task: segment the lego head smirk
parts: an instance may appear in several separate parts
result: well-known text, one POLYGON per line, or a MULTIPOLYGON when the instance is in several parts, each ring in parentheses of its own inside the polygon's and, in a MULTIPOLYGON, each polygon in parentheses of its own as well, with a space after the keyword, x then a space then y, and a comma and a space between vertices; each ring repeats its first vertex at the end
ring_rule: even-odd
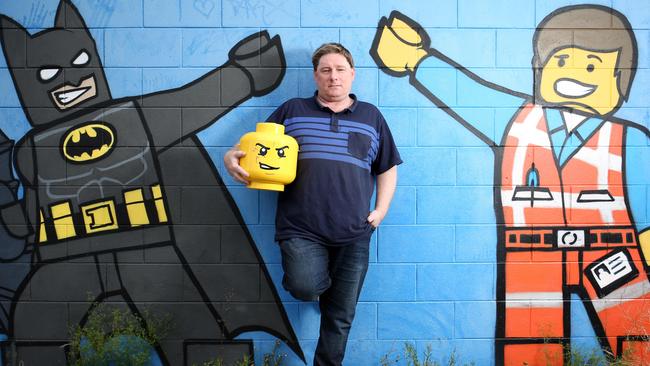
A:
POLYGON ((249 132, 240 138, 240 149, 247 153, 240 161, 241 167, 249 173, 249 188, 279 191, 284 191, 284 185, 290 183, 295 179, 298 153, 298 145, 295 139, 290 136, 284 134, 284 126, 276 123, 258 123, 255 132, 249 132))

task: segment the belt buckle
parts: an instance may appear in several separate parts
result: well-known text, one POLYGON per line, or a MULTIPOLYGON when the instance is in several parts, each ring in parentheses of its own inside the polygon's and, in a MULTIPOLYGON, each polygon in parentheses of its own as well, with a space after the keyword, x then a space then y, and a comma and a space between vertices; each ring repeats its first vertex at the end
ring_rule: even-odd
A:
POLYGON ((86 233, 90 234, 103 231, 117 229, 118 225, 116 215, 115 205, 112 199, 87 205, 82 205, 81 208, 86 233))
POLYGON ((557 243, 559 248, 581 248, 585 247, 585 230, 557 230, 557 243))

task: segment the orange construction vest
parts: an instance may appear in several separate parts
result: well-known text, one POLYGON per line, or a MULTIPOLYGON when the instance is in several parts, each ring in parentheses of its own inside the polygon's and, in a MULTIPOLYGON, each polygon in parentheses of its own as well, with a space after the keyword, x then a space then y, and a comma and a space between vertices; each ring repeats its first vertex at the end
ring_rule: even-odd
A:
POLYGON ((574 227, 579 226, 597 227, 608 226, 631 226, 631 221, 626 202, 622 172, 623 164, 623 126, 619 123, 605 121, 588 137, 583 145, 576 149, 561 167, 554 155, 543 106, 528 104, 523 107, 509 127, 503 149, 503 156, 501 164, 501 198, 504 222, 507 227, 560 226, 574 227))

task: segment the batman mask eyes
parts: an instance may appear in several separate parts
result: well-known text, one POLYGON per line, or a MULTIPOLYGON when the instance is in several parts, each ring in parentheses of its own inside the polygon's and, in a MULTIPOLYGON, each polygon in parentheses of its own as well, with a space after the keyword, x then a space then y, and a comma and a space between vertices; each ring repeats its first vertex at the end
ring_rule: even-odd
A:
POLYGON ((58 75, 61 69, 59 68, 41 68, 39 72, 39 77, 41 81, 48 81, 52 79, 58 75))
MULTIPOLYGON (((39 70, 39 79, 44 82, 48 82, 57 76, 61 70, 61 68, 55 67, 44 67, 39 70)), ((83 49, 72 61, 72 65, 77 67, 86 65, 90 62, 90 57, 88 53, 83 49)))
POLYGON ((84 50, 82 50, 71 63, 75 66, 81 66, 85 65, 89 62, 90 58, 89 54, 84 50))

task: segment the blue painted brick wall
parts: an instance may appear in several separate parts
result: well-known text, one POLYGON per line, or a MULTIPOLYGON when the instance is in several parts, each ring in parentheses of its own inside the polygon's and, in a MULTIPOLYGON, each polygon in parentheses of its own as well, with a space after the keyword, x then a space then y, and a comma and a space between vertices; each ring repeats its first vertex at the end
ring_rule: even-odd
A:
MULTIPOLYGON (((308 360, 312 357, 318 335, 319 315, 316 303, 299 303, 281 288, 281 255, 273 239, 276 194, 249 190, 235 183, 224 171, 222 159, 225 150, 287 98, 312 95, 314 88, 310 55, 314 48, 327 41, 343 42, 355 56, 358 71, 353 91, 362 99, 377 104, 389 123, 403 159, 392 210, 372 239, 370 266, 351 333, 346 359, 348 365, 377 365, 381 357, 401 354, 403 342, 413 342, 421 353, 430 345, 436 362, 447 363, 452 352, 460 363, 494 364, 494 342, 496 283, 496 221, 493 205, 493 151, 420 94, 403 78, 395 78, 378 71, 368 52, 379 18, 397 9, 421 23, 431 37, 433 46, 480 76, 495 83, 525 93, 532 93, 531 40, 536 24, 550 12, 562 6, 581 3, 573 0, 445 0, 435 1, 359 0, 355 1, 321 0, 74 0, 97 42, 114 98, 179 87, 225 62, 230 48, 243 37, 264 28, 282 38, 288 69, 282 85, 268 96, 250 100, 198 135, 231 191, 265 261, 308 360)), ((650 2, 633 0, 590 0, 595 3, 614 7, 626 15, 634 28, 639 46, 639 64, 629 100, 617 114, 650 127, 650 2)), ((452 68, 420 70, 446 86, 446 99, 469 116, 480 116, 481 130, 498 143, 509 112, 492 99, 477 101, 459 93, 458 71, 452 68)), ((0 56, 0 129, 16 141, 29 129, 3 58, 0 56)), ((51 26, 58 0, 2 0, 0 12, 15 19, 34 32, 51 26)), ((578 345, 597 346, 580 299, 573 299, 571 331, 578 345)), ((647 163, 628 175, 629 190, 641 197, 650 197, 647 163)), ((272 349, 274 338, 262 332, 241 334, 240 338, 255 338, 256 360, 272 349)), ((303 364, 284 344, 280 352, 288 354, 286 365, 303 364)), ((636 219, 640 224, 649 221, 650 205, 645 204, 636 219)), ((641 140, 628 150, 631 155, 649 147, 641 140)))

